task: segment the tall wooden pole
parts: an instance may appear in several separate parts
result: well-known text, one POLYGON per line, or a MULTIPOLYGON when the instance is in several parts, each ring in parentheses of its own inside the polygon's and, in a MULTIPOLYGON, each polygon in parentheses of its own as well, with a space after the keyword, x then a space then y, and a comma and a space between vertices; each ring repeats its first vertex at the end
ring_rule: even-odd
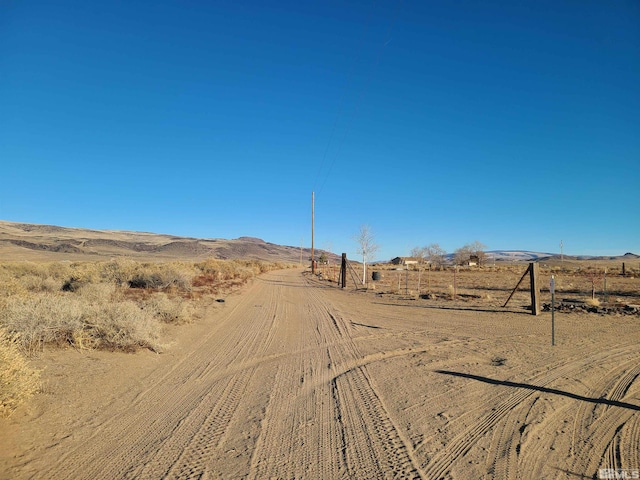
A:
POLYGON ((312 228, 311 235, 312 235, 311 240, 312 245, 311 246, 311 265, 312 273, 315 274, 315 265, 314 244, 314 214, 315 216, 314 209, 314 192, 312 192, 312 219, 311 223, 312 228))

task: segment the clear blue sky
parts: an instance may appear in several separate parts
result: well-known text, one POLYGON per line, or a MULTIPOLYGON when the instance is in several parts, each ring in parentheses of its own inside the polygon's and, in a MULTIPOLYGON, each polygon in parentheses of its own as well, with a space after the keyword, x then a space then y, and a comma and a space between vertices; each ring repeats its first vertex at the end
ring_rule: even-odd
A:
POLYGON ((54 2, 6 1, 0 4, 0 219, 86 228, 135 230, 210 238, 253 236, 284 245, 310 245, 311 192, 316 191, 316 246, 355 257, 353 237, 361 224, 370 224, 380 246, 379 259, 408 254, 412 247, 436 243, 449 252, 476 239, 490 248, 559 252, 562 239, 565 254, 640 254, 640 4, 637 0, 605 1, 296 1, 54 2))

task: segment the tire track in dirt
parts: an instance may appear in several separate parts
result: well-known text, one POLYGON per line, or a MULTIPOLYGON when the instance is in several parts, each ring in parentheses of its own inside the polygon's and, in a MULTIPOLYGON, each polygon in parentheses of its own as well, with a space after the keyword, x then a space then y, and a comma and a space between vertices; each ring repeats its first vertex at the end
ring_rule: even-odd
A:
MULTIPOLYGON (((89 441, 70 449, 58 466, 48 472, 48 478, 107 478, 139 478, 142 474, 152 478, 176 462, 190 441, 201 435, 214 434, 220 438, 241 397, 238 393, 243 391, 251 378, 252 370, 242 368, 235 374, 224 376, 222 381, 215 380, 226 367, 234 362, 242 364, 245 359, 260 355, 267 350, 273 338, 273 311, 276 305, 274 293, 267 297, 267 307, 264 311, 252 307, 247 299, 242 299, 223 320, 222 326, 210 334, 199 344, 199 348, 183 359, 168 373, 163 372, 153 386, 139 394, 122 414, 99 426, 89 441), (251 314, 246 323, 240 324, 230 321, 239 311, 251 314), (123 438, 122 442, 115 445, 100 439, 123 438), (216 420, 211 425, 206 421, 216 420)), ((262 290, 258 284, 254 290, 262 290)))
POLYGON ((329 388, 330 369, 329 344, 341 343, 340 336, 328 335, 337 326, 324 323, 325 317, 319 318, 323 311, 313 302, 306 300, 297 304, 295 314, 288 317, 299 318, 299 335, 291 336, 286 348, 294 351, 289 361, 280 363, 261 428, 261 432, 251 459, 250 478, 335 478, 340 469, 338 433, 335 426, 329 388))
POLYGON ((349 478, 398 478, 417 479, 423 477, 412 458, 408 442, 402 438, 400 431, 393 422, 363 366, 336 377, 332 384, 333 396, 335 400, 344 443, 344 457, 349 478))
MULTIPOLYGON (((572 472, 581 469, 587 473, 596 473, 598 468, 638 468, 637 449, 638 443, 627 445, 626 440, 637 436, 637 427, 638 411, 611 404, 597 404, 591 408, 584 406, 578 410, 574 424, 573 443, 574 460, 572 466, 572 472), (626 454, 631 451, 635 453, 626 454)), ((637 358, 625 362, 611 369, 600 383, 601 388, 595 391, 595 398, 605 398, 612 402, 618 402, 625 398, 635 380, 640 376, 640 364, 637 358)), ((623 353, 628 357, 635 353, 635 346, 632 351, 629 347, 623 353)), ((635 403, 640 407, 640 402, 635 403)))
MULTIPOLYGON (((340 336, 348 340, 332 352, 334 376, 331 382, 331 393, 344 447, 343 461, 346 461, 346 470, 351 478, 421 478, 422 475, 413 456, 413 449, 394 422, 370 376, 367 372, 366 364, 387 357, 385 353, 365 357, 361 355, 351 335, 355 332, 353 322, 344 319, 341 313, 331 308, 327 308, 327 313, 333 321, 340 336)), ((406 354, 406 351, 389 353, 389 357, 397 353, 406 354)))
MULTIPOLYGON (((354 326, 335 310, 316 288, 305 289, 305 307, 301 313, 304 317, 304 340, 299 346, 306 346, 306 353, 295 361, 281 364, 263 423, 261 435, 252 458, 250 478, 383 478, 391 476, 406 478, 421 478, 409 456, 407 447, 385 408, 373 384, 362 367, 365 362, 382 359, 384 355, 364 359, 353 342, 354 326)), ((403 354, 407 352, 393 352, 392 355, 403 354)))
MULTIPOLYGON (((498 425, 506 429, 506 433, 497 434, 498 444, 491 447, 489 455, 496 459, 488 464, 498 465, 501 471, 495 472, 496 478, 518 478, 512 473, 514 460, 517 465, 517 457, 513 451, 517 444, 512 433, 506 425, 500 425, 507 420, 515 408, 519 411, 515 413, 516 417, 509 422, 513 426, 520 425, 527 414, 526 402, 529 397, 539 395, 535 389, 529 388, 519 388, 505 399, 503 394, 493 395, 477 407, 474 411, 490 410, 490 413, 481 416, 479 420, 470 427, 458 434, 442 449, 435 455, 424 469, 428 478, 443 478, 455 462, 466 454, 477 442, 481 438, 498 425), (502 476, 506 471, 507 477, 502 476)), ((599 354, 595 359, 578 358, 570 362, 559 362, 548 371, 526 379, 520 383, 543 388, 562 377, 573 375, 580 371, 588 369, 591 362, 609 356, 609 352, 599 354)))
MULTIPOLYGON (((388 358, 409 354, 414 350, 401 349, 389 352, 380 352, 365 357, 361 354, 352 336, 356 331, 353 321, 345 320, 340 312, 333 308, 328 312, 339 327, 340 332, 348 332, 348 341, 345 345, 349 352, 345 357, 348 361, 339 363, 335 362, 334 375, 332 382, 332 396, 336 402, 337 417, 342 430, 341 437, 346 440, 349 435, 363 433, 378 439, 369 446, 369 457, 372 448, 376 456, 376 462, 384 468, 371 477, 362 473, 347 462, 347 470, 353 473, 352 477, 363 478, 422 478, 423 474, 415 457, 411 442, 407 439, 401 428, 395 423, 366 367, 370 363, 388 358), (353 397, 355 404, 345 404, 340 400, 344 395, 353 397), (362 416, 358 418, 344 414, 347 410, 362 416), (352 428, 345 428, 350 422, 352 428)), ((353 454, 353 445, 359 445, 349 441, 345 447, 345 455, 353 454)), ((364 452, 357 452, 356 458, 360 457, 364 452)))
MULTIPOLYGON (((540 461, 551 449, 562 448, 563 440, 557 436, 569 432, 566 426, 573 410, 586 411, 594 404, 585 401, 573 402, 559 400, 561 406, 554 408, 550 415, 539 411, 533 417, 537 424, 536 430, 537 440, 523 441, 524 432, 529 430, 531 421, 529 417, 533 407, 544 393, 534 393, 533 398, 527 399, 524 403, 507 414, 504 420, 495 425, 491 446, 488 452, 486 464, 489 472, 488 478, 539 478, 545 475, 541 468, 546 464, 540 461), (559 440, 559 445, 553 446, 559 440)), ((620 358, 628 356, 628 348, 622 348, 617 351, 602 352, 595 361, 614 363, 620 358)), ((579 378, 590 368, 591 364, 586 364, 572 373, 572 377, 579 378)), ((575 464, 569 470, 575 473, 580 471, 580 466, 575 464)), ((592 390, 586 398, 597 397, 592 390)), ((576 435, 574 431, 572 445, 576 442, 576 435)), ((567 451, 567 457, 572 455, 567 451)), ((573 361, 566 364, 571 365, 573 361)))
MULTIPOLYGON (((215 448, 221 441, 228 425, 251 379, 255 373, 255 369, 243 372, 231 378, 224 387, 219 389, 223 393, 209 396, 197 407, 202 412, 193 412, 167 440, 140 472, 136 472, 134 478, 139 479, 174 478, 201 478, 207 467, 216 454, 215 448)), ((212 387, 217 390, 217 384, 212 387)))

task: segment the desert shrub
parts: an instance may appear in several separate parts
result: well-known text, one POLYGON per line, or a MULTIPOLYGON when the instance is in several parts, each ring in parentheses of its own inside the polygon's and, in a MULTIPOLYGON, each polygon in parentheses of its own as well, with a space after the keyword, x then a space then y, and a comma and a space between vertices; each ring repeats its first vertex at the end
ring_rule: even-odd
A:
POLYGON ((100 272, 101 280, 118 285, 125 285, 133 275, 137 263, 127 259, 118 258, 109 262, 106 262, 101 265, 100 272))
POLYGON ((233 262, 213 259, 207 259, 206 261, 198 263, 194 266, 204 274, 216 279, 217 281, 221 281, 235 278, 237 272, 233 262))
POLYGON ((78 290, 84 285, 87 284, 79 278, 75 277, 71 277, 64 282, 61 288, 62 291, 70 292, 74 292, 78 290))
POLYGON ((0 417, 5 417, 11 414, 18 405, 34 394, 38 390, 39 384, 39 371, 33 369, 28 365, 27 361, 20 351, 16 339, 16 335, 10 335, 4 329, 0 329, 0 417))
POLYGON ((80 291, 86 293, 52 294, 38 294, 27 297, 8 298, 0 313, 0 325, 4 325, 8 331, 18 335, 18 344, 25 353, 29 355, 41 351, 44 345, 71 345, 78 348, 103 348, 130 351, 140 347, 147 348, 156 351, 161 347, 158 343, 160 325, 151 312, 146 312, 133 301, 112 301, 107 289, 83 287, 80 291))
POLYGON ((20 279, 20 281, 26 290, 33 292, 53 292, 61 289, 62 287, 60 281, 50 276, 45 277, 36 275, 26 275, 20 279))
POLYGON ((164 282, 160 274, 156 273, 146 273, 148 274, 139 273, 134 276, 127 282, 130 288, 160 288, 167 287, 170 285, 164 282))
POLYGON ((593 307, 599 307, 601 304, 598 298, 590 298, 585 301, 586 304, 593 307))
POLYGON ((89 325, 88 335, 100 347, 114 350, 133 351, 141 347, 157 352, 161 350, 161 345, 159 344, 160 328, 158 321, 154 318, 153 314, 141 308, 134 302, 128 301, 109 303, 102 307, 93 320, 95 323, 89 325))
POLYGON ((195 278, 196 283, 204 284, 235 280, 245 281, 259 274, 278 269, 289 268, 296 266, 295 265, 278 262, 270 262, 255 260, 226 260, 208 259, 202 262, 195 263, 193 267, 197 270, 198 274, 195 278))
POLYGON ((25 297, 9 298, 0 315, 0 321, 10 332, 19 334, 19 344, 25 353, 32 354, 41 350, 44 344, 56 344, 73 343, 73 331, 82 330, 83 320, 83 309, 78 300, 74 298, 46 293, 25 297))
POLYGON ((193 313, 190 303, 179 297, 175 297, 171 298, 167 295, 163 293, 157 293, 145 301, 143 305, 144 309, 153 314, 153 316, 163 323, 186 323, 191 321, 193 313))
POLYGON ((115 301, 118 301, 122 299, 121 290, 116 287, 116 285, 108 283, 97 283, 95 284, 86 284, 76 291, 76 295, 82 296, 83 300, 91 304, 103 304, 115 301))
POLYGON ((4 298, 8 298, 14 296, 24 296, 30 294, 26 287, 17 279, 13 278, 5 278, 0 281, 0 299, 4 298))
POLYGON ((179 268, 178 266, 170 264, 140 264, 135 269, 132 275, 127 281, 130 288, 143 288, 164 289, 172 287, 187 291, 191 289, 191 282, 194 275, 185 268, 179 268))

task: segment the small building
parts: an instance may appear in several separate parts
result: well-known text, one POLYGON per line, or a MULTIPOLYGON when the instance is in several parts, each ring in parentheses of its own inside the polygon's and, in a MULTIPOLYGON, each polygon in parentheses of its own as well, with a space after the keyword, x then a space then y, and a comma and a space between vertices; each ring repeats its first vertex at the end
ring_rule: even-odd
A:
POLYGON ((470 255, 469 259, 466 263, 467 266, 477 266, 479 263, 479 257, 476 255, 470 255))
POLYGON ((395 265, 400 265, 404 266, 413 265, 420 263, 420 259, 415 257, 395 257, 395 258, 391 260, 391 263, 395 265))

